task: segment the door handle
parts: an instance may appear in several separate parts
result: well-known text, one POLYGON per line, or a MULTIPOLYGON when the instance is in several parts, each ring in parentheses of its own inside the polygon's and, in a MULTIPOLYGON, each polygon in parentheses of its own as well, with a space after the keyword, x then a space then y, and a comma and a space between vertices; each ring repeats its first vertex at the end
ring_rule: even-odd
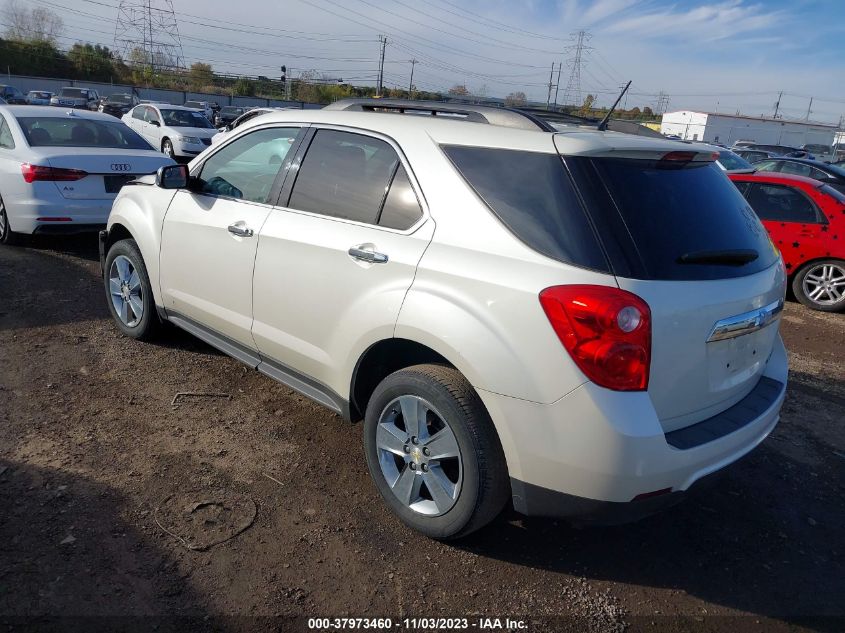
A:
POLYGON ((355 259, 371 263, 387 263, 389 258, 386 254, 381 253, 370 250, 365 250, 356 246, 357 247, 352 247, 348 250, 348 254, 355 259))
POLYGON ((238 224, 228 225, 227 229, 231 234, 242 237, 251 237, 255 234, 253 230, 244 226, 239 226, 238 224))

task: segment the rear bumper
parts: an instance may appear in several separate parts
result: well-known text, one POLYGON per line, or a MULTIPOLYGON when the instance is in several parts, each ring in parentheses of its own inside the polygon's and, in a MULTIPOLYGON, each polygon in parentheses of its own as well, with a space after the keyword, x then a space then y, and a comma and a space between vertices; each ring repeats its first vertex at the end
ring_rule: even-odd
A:
POLYGON ((112 199, 79 200, 58 198, 54 200, 45 200, 33 198, 27 199, 7 200, 7 210, 12 229, 17 233, 30 234, 61 234, 76 233, 97 230, 106 224, 113 203, 112 199), (56 221, 49 218, 68 218, 68 220, 56 221))
POLYGON ((94 233, 99 231, 104 228, 105 223, 89 224, 66 222, 60 223, 42 223, 37 226, 32 234, 37 235, 69 235, 85 233, 94 233))
POLYGON ((700 431, 710 433, 706 438, 698 431, 680 448, 673 445, 661 426, 647 393, 619 393, 587 382, 553 404, 543 405, 478 390, 499 432, 508 463, 515 509, 527 515, 569 517, 606 522, 617 522, 636 519, 678 502, 690 488, 751 452, 776 426, 786 390, 787 363, 785 350, 779 336, 764 373, 768 385, 777 384, 776 389, 768 392, 765 406, 756 401, 752 418, 730 426, 723 420, 700 431))

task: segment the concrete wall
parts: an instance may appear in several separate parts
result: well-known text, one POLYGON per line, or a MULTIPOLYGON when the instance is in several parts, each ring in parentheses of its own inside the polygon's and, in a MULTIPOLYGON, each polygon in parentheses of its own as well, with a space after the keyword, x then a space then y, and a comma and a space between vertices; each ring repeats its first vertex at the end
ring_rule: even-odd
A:
POLYGON ((0 75, 0 82, 15 86, 24 93, 34 90, 45 90, 56 93, 63 87, 71 86, 83 88, 91 88, 97 90, 101 96, 116 93, 126 93, 135 91, 141 99, 159 101, 179 105, 189 100, 216 102, 222 106, 231 105, 246 107, 294 107, 307 109, 323 107, 319 104, 309 104, 298 101, 286 101, 253 97, 245 97, 222 94, 216 94, 134 87, 129 85, 73 80, 12 75, 0 75))

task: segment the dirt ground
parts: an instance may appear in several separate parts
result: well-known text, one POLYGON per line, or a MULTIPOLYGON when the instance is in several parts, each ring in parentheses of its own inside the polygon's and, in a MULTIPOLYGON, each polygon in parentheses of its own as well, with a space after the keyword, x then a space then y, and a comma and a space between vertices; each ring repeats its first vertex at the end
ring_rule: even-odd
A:
POLYGON ((527 520, 508 510, 488 528, 456 544, 429 541, 405 528, 387 512, 367 474, 361 446, 361 429, 181 332, 174 331, 158 344, 141 344, 120 336, 107 318, 94 237, 37 241, 24 248, 0 248, 0 625, 11 630, 85 628, 156 630, 307 630, 307 617, 365 616, 394 618, 442 616, 524 618, 530 631, 713 630, 845 630, 845 316, 813 312, 789 302, 782 325, 791 360, 791 384, 781 423, 767 441, 716 484, 669 511, 626 527, 577 529, 551 520, 527 520), (176 392, 227 393, 231 398, 183 398, 172 404, 176 392))

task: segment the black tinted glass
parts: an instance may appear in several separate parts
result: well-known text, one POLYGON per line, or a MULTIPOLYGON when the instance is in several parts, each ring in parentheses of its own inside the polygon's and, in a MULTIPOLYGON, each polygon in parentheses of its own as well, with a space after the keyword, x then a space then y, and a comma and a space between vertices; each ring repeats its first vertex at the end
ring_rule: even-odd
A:
POLYGON ((388 143, 371 137, 345 132, 324 129, 317 132, 300 166, 289 203, 291 208, 367 223, 375 224, 382 206, 390 180, 399 161, 396 153, 388 143))
POLYGON ((531 248, 551 258, 579 266, 608 271, 608 264, 585 213, 578 200, 560 157, 556 154, 474 147, 444 146, 443 150, 464 178, 499 219, 514 235, 531 248))
POLYGON ((751 183, 744 194, 753 209, 761 219, 785 222, 814 223, 819 221, 816 209, 812 202, 797 189, 781 185, 764 183, 751 183))
POLYGON ((105 121, 65 117, 16 117, 28 142, 31 147, 85 147, 151 150, 150 145, 140 136, 120 121, 105 121))
POLYGON ((415 192, 411 185, 407 173, 402 165, 400 165, 393 179, 378 222, 380 226, 401 230, 407 229, 414 225, 421 216, 422 212, 415 192))
POLYGON ((775 263, 777 257, 765 229, 737 189, 714 163, 668 167, 658 161, 645 160, 593 159, 593 164, 616 205, 642 265, 644 276, 651 279, 672 280, 716 279, 742 276, 761 271, 775 263), (714 257, 729 251, 756 251, 758 258, 742 265, 729 265, 709 262, 706 256, 710 253, 714 257), (687 262, 693 254, 697 263, 680 263, 681 258, 686 255, 687 262))

